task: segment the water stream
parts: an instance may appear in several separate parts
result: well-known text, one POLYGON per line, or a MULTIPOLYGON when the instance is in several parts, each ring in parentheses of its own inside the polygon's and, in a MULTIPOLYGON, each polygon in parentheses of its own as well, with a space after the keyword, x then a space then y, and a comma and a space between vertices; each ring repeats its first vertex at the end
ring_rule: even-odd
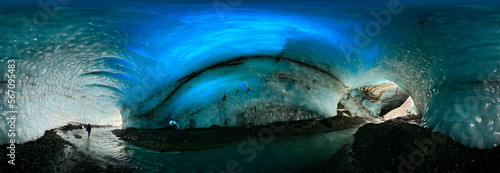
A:
POLYGON ((233 143, 223 148, 194 152, 172 152, 162 153, 138 147, 120 139, 111 133, 111 131, 118 128, 94 128, 89 139, 87 133, 84 129, 71 130, 66 133, 58 130, 57 134, 61 135, 64 139, 74 144, 78 150, 104 162, 111 162, 123 164, 127 164, 132 167, 136 167, 143 172, 231 172, 231 170, 243 170, 240 172, 292 172, 311 165, 316 164, 334 154, 337 149, 341 148, 343 144, 348 143, 353 141, 353 134, 358 130, 356 128, 321 134, 306 136, 280 137, 274 137, 270 143, 266 144, 259 143, 258 145, 242 145, 241 151, 256 151, 253 158, 251 152, 239 152, 238 147, 243 141, 233 143), (83 136, 80 139, 74 136, 83 136))

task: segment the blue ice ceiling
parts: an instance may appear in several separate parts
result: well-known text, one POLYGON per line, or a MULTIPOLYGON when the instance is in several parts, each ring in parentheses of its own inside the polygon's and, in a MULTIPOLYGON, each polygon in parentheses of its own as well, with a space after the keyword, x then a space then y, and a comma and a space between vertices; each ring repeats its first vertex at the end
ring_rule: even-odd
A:
MULTIPOLYGON (((46 8, 37 4, 13 2, 5 2, 0 11, 0 48, 2 69, 6 69, 7 60, 17 60, 18 104, 20 115, 17 121, 18 141, 24 142, 42 137, 44 131, 73 121, 103 124, 121 116, 125 127, 148 128, 162 128, 175 119, 181 128, 201 128, 213 125, 226 126, 258 125, 276 121, 284 121, 331 117, 336 115, 337 104, 341 97, 357 87, 378 84, 390 81, 396 83, 411 95, 424 118, 422 126, 445 133, 465 145, 482 148, 489 148, 500 144, 499 88, 500 34, 500 6, 497 2, 469 3, 402 1, 393 0, 376 2, 358 1, 351 2, 329 1, 286 1, 262 2, 256 1, 136 2, 132 1, 90 3, 58 1, 46 8)), ((7 142, 6 132, 9 128, 5 116, 1 116, 0 144, 7 142)), ((7 76, 2 76, 1 91, 7 91, 7 76)), ((6 110, 6 96, 2 95, 2 109, 6 110)))

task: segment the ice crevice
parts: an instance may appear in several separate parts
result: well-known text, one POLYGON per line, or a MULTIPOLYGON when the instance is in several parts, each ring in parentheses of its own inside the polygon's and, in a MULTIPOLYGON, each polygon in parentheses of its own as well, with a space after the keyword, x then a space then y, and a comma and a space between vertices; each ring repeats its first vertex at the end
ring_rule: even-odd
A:
MULTIPOLYGON (((220 15, 207 3, 176 3, 148 2, 140 7, 123 5, 118 9, 90 6, 82 8, 77 4, 57 8, 57 16, 48 18, 44 27, 29 28, 20 16, 34 16, 38 9, 17 12, 4 6, 0 12, 0 21, 7 25, 0 27, 0 33, 0 67, 6 72, 8 60, 16 60, 16 87, 19 116, 16 121, 16 141, 23 142, 34 140, 42 136, 45 130, 58 127, 72 121, 96 124, 107 124, 119 117, 123 119, 123 127, 146 128, 163 128, 172 120, 176 121, 181 129, 209 127, 213 125, 230 127, 267 124, 271 122, 336 117, 339 103, 355 115, 369 117, 378 116, 389 105, 406 101, 406 96, 411 96, 416 112, 423 117, 421 126, 444 133, 467 147, 490 148, 500 144, 500 58, 499 43, 500 6, 497 2, 445 4, 454 8, 444 8, 438 3, 401 2, 402 10, 380 29, 376 36, 366 36, 365 25, 371 21, 378 22, 370 12, 371 8, 377 12, 387 8, 386 2, 344 3, 341 9, 336 2, 311 1, 307 3, 293 2, 297 6, 289 6, 285 1, 266 2, 269 7, 264 9, 258 1, 243 3, 232 11, 220 15), (370 86, 379 86, 390 84, 376 100, 362 92, 370 86)), ((0 143, 7 143, 9 126, 3 113, 0 117, 0 143)), ((0 92, 7 91, 7 75, 0 77, 0 92)), ((7 97, 2 94, 0 113, 8 110, 7 97)))

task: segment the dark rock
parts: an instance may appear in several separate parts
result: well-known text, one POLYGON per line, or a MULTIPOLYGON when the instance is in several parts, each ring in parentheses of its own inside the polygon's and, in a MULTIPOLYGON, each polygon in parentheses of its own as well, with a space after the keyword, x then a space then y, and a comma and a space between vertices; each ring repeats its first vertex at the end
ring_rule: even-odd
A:
POLYGON ((136 135, 132 136, 129 138, 132 140, 137 140, 138 138, 138 136, 134 136, 136 135))
POLYGON ((222 128, 220 126, 216 125, 212 125, 208 128, 211 129, 215 129, 222 128))
POLYGON ((81 135, 75 134, 74 133, 74 137, 78 139, 81 139, 83 137, 81 135))
POLYGON ((493 149, 479 149, 469 148, 461 145, 450 138, 439 133, 433 132, 417 125, 404 123, 405 118, 392 120, 381 124, 368 124, 360 128, 355 135, 355 140, 352 146, 353 158, 353 165, 362 169, 363 172, 464 172, 488 172, 500 170, 500 146, 493 149))
POLYGON ((324 125, 329 128, 338 129, 346 129, 351 128, 358 127, 362 125, 366 124, 366 122, 365 118, 357 117, 336 116, 335 116, 334 117, 326 119, 321 120, 320 123, 324 125))
POLYGON ((399 117, 391 120, 391 121, 396 122, 403 123, 416 124, 420 124, 421 120, 421 116, 410 114, 406 115, 408 116, 399 117))

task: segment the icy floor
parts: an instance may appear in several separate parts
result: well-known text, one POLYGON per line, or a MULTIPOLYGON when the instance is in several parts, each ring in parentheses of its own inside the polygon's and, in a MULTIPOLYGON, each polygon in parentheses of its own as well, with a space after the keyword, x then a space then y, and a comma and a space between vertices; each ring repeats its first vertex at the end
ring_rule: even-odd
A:
MULTIPOLYGON (((227 172, 227 163, 233 164, 237 162, 243 172, 292 172, 325 159, 331 155, 344 144, 354 140, 353 135, 357 130, 356 128, 333 132, 308 136, 282 137, 275 137, 269 144, 265 144, 262 150, 256 150, 256 157, 249 162, 250 154, 239 154, 238 147, 241 142, 234 143, 226 147, 212 150, 196 152, 177 152, 161 153, 135 146, 119 139, 110 132, 117 128, 94 128, 89 139, 84 129, 68 131, 66 134, 58 130, 58 132, 63 138, 72 143, 81 151, 98 159, 107 162, 115 162, 125 164, 130 164, 131 167, 137 166, 141 171, 148 172, 218 172, 223 171, 227 172), (83 137, 79 139, 74 136, 79 135, 83 137)), ((246 150, 253 147, 249 145, 246 145, 241 149, 246 150)))

